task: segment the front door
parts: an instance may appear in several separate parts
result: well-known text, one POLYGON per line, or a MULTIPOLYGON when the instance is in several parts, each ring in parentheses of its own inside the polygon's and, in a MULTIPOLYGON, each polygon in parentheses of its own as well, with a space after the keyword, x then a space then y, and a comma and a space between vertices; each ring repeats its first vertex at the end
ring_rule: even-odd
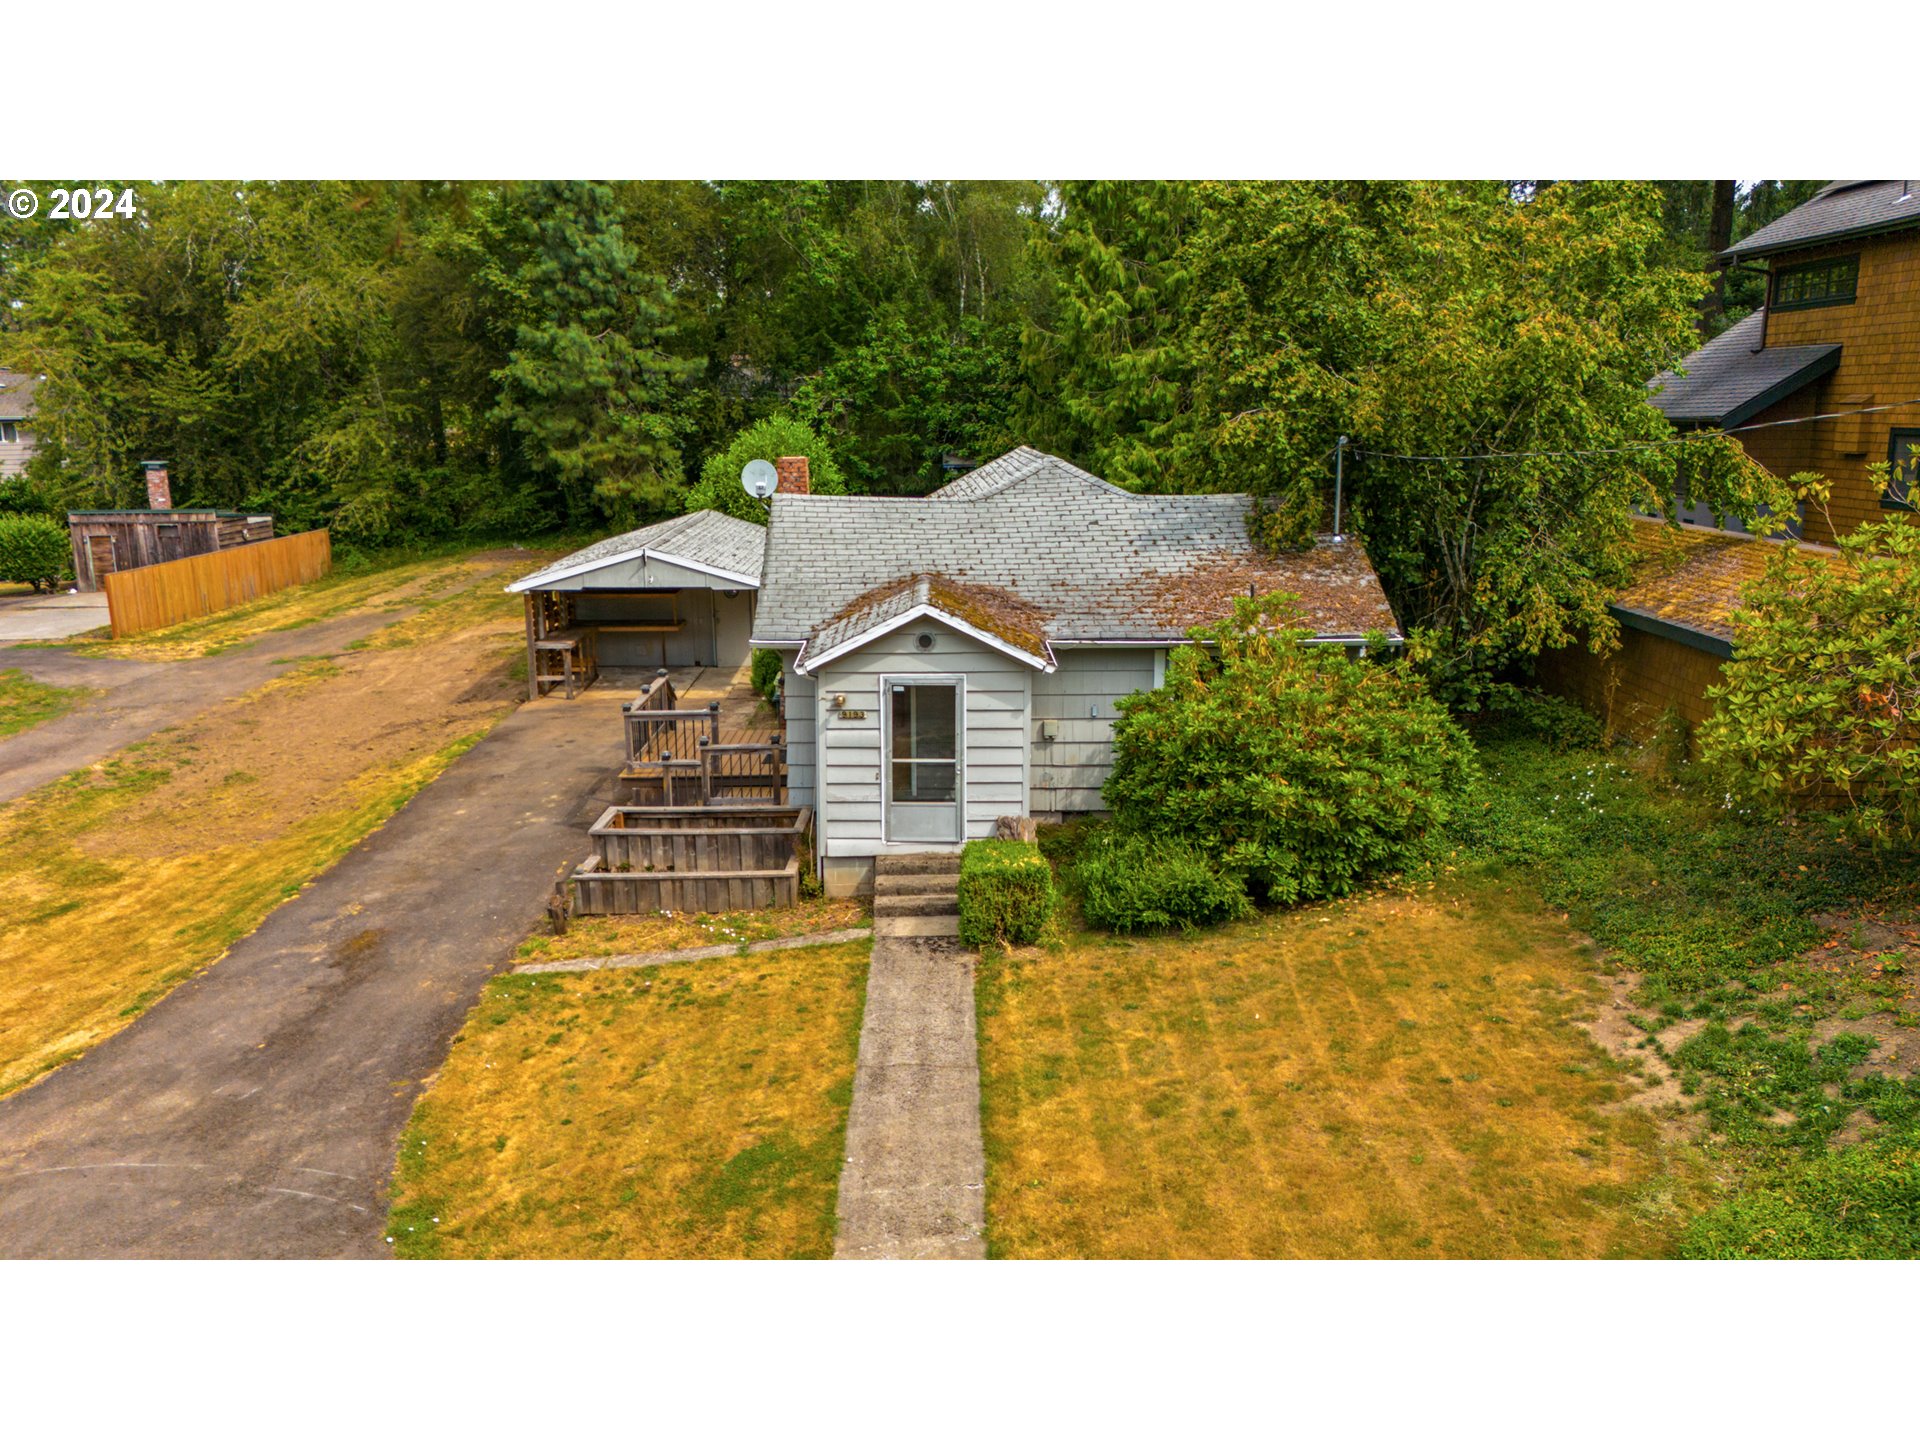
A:
POLYGON ((959 682, 951 679, 925 680, 887 679, 885 743, 887 762, 886 838, 893 842, 956 843, 963 838, 962 813, 964 779, 960 766, 961 710, 959 682))

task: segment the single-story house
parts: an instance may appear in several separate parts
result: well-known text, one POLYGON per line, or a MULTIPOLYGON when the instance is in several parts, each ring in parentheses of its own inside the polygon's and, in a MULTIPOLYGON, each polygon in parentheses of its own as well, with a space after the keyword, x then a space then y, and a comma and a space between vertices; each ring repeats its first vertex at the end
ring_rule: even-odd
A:
POLYGON ((42 377, 20 372, 0 370, 0 478, 10 478, 22 474, 35 449, 30 427, 35 410, 35 392, 42 377))
POLYGON ((639 669, 688 666, 735 668, 747 664, 766 535, 763 526, 705 509, 591 544, 505 587, 526 597, 530 693, 537 694, 542 678, 537 647, 572 639, 588 666, 639 669))
POLYGON ((875 855, 950 848, 992 833, 999 816, 1055 817, 1103 808, 1100 791, 1111 766, 1115 702, 1163 681, 1169 649, 1184 643, 1189 627, 1228 616, 1237 596, 1294 592, 1317 641, 1359 647, 1373 634, 1402 644, 1398 623, 1362 547, 1353 540, 1324 535, 1304 554, 1267 556, 1248 538, 1246 494, 1140 495, 1122 489, 1057 458, 1023 446, 970 472, 923 499, 776 494, 772 498, 753 643, 782 653, 789 802, 814 807, 819 864, 830 894, 869 890, 875 855))

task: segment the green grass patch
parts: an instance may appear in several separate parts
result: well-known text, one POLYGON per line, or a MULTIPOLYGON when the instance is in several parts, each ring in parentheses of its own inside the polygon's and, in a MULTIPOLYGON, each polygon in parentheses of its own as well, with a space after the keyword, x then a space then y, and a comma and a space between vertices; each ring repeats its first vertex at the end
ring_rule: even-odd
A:
POLYGON ((17 734, 67 713, 93 692, 85 687, 60 687, 37 681, 16 668, 0 671, 0 739, 17 734))

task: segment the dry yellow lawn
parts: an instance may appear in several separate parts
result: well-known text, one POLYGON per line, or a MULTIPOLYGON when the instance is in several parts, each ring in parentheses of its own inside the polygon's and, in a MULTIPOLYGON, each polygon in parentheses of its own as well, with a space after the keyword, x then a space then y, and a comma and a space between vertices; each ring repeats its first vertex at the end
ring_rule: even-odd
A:
POLYGON ((1526 897, 1479 887, 1453 895, 1379 896, 1257 920, 1198 937, 1125 940, 1076 935, 1064 953, 1026 952, 982 967, 980 1016, 990 1246, 996 1255, 1066 1257, 1584 1257, 1665 1254, 1694 1173, 1642 1109, 1618 1103, 1638 1086, 1572 1023, 1598 1001, 1591 961, 1568 932, 1526 897))
POLYGON ((831 1255, 839 1172, 861 1020, 869 944, 857 943, 580 975, 507 976, 491 983, 454 1044, 448 1063, 417 1107, 403 1141, 389 1226, 398 1255, 421 1257, 624 1258, 805 1258, 831 1255))
POLYGON ((513 707, 523 690, 509 676, 520 629, 515 598, 497 595, 497 569, 459 566, 460 581, 485 596, 446 607, 464 628, 428 633, 414 649, 378 647, 303 664, 269 683, 0 809, 0 1094, 16 1088, 123 1028, 169 990, 207 964, 393 813, 513 707))

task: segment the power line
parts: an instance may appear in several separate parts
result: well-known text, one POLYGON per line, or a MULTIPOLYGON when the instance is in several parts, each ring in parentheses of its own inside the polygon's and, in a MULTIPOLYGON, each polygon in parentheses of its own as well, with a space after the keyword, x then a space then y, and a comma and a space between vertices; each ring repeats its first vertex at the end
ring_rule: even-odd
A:
POLYGON ((1766 429, 1889 411, 1920 404, 1920 396, 1910 400, 1843 411, 1765 422, 1719 430, 1691 432, 1662 439, 1628 443, 1622 446, 1582 450, 1526 450, 1448 455, 1413 455, 1351 447, 1351 453, 1392 460, 1444 462, 1517 458, 1575 458, 1585 456, 1629 454, 1635 451, 1685 444, 1708 438, 1719 438, 1766 429))

